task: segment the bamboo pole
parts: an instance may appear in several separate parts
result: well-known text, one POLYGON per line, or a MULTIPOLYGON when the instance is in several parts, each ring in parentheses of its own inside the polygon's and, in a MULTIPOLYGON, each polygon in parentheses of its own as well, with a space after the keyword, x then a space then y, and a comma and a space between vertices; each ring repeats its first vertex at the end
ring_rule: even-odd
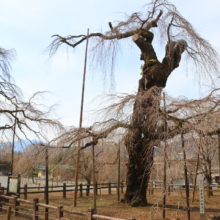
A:
MULTIPOLYGON (((84 68, 83 81, 82 88, 81 105, 80 114, 79 129, 81 129, 82 125, 83 111, 84 95, 85 81, 86 69, 87 57, 88 41, 89 29, 87 29, 87 37, 86 46, 85 57, 84 68)), ((74 207, 76 207, 77 201, 78 184, 78 178, 79 168, 80 152, 80 146, 81 142, 79 139, 78 144, 78 149, 77 160, 76 167, 75 182, 74 199, 74 207)))
POLYGON ((166 189, 167 191, 166 186, 166 169, 167 153, 167 144, 166 142, 167 130, 166 113, 166 106, 165 97, 165 93, 163 93, 164 105, 164 116, 165 114, 164 119, 164 170, 163 187, 163 217, 164 219, 166 215, 165 211, 166 205, 166 189))

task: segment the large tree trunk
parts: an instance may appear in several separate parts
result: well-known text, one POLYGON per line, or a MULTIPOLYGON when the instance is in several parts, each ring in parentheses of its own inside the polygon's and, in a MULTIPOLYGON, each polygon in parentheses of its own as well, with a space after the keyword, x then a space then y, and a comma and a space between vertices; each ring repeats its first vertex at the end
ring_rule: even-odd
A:
POLYGON ((128 151, 129 156, 129 160, 127 166, 127 183, 126 192, 124 197, 125 201, 131 203, 132 206, 142 206, 147 205, 146 195, 147 187, 153 162, 153 149, 155 143, 153 140, 155 139, 154 136, 155 127, 154 118, 159 109, 159 104, 161 89, 157 87, 152 88, 145 91, 140 89, 142 80, 140 80, 139 90, 136 101, 134 106, 134 110, 131 129, 129 131, 125 140, 125 144, 128 151))
POLYGON ((151 168, 153 164, 153 152, 156 139, 159 139, 158 131, 156 131, 156 127, 160 103, 160 97, 162 89, 166 84, 167 79, 170 74, 179 64, 181 57, 181 55, 185 49, 184 41, 172 42, 168 43, 166 47, 166 55, 161 64, 157 59, 157 56, 151 43, 153 39, 153 34, 149 31, 143 30, 133 36, 133 40, 140 49, 142 53, 140 58, 145 62, 143 70, 143 75, 139 82, 139 87, 134 106, 131 127, 125 139, 125 143, 129 156, 129 160, 127 166, 127 185, 124 198, 125 202, 131 203, 131 206, 142 206, 147 205, 146 192, 150 176, 151 168))

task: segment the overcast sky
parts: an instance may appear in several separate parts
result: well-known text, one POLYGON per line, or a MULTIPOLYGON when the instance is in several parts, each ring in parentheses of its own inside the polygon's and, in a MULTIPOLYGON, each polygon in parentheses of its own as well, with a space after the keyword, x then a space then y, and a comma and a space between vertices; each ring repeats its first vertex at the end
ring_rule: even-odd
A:
MULTIPOLYGON (((140 11, 143 5, 149 2, 142 0, 135 1, 127 0, 113 0, 109 1, 99 0, 83 0, 79 1, 65 0, 1 0, 0 15, 0 24, 1 28, 0 45, 6 49, 14 48, 17 52, 17 59, 12 64, 12 73, 18 86, 21 87, 26 95, 30 95, 37 91, 49 91, 53 94, 44 102, 48 104, 58 103, 57 116, 62 118, 62 122, 69 127, 71 125, 78 126, 79 122, 79 116, 81 92, 82 78, 84 64, 85 42, 80 45, 73 54, 69 49, 69 56, 67 56, 66 46, 61 48, 51 62, 47 62, 48 54, 43 52, 52 40, 51 35, 58 34, 63 36, 72 35, 86 34, 88 28, 90 29, 90 33, 109 29, 108 22, 113 22, 124 18, 124 13, 130 14, 136 11, 140 11)), ((140 77, 140 66, 143 62, 140 61, 140 51, 136 46, 131 43, 122 48, 122 52, 117 58, 117 63, 115 71, 115 88, 111 89, 110 81, 103 83, 103 79, 101 71, 97 70, 92 72, 88 64, 86 80, 85 101, 84 108, 86 117, 88 111, 97 107, 90 102, 98 95, 104 92, 128 92, 136 91, 140 77)), ((220 28, 219 24, 220 18, 219 10, 220 6, 220 0, 177 0, 173 0, 181 14, 196 28, 198 32, 214 46, 219 51, 220 28)), ((175 70, 171 75, 168 80, 166 91, 175 96, 183 95, 191 99, 199 97, 204 88, 199 90, 189 67, 187 76, 184 63, 180 63, 180 67, 175 70)), ((154 41, 154 45, 158 56, 160 60, 164 57, 164 48, 154 41)))

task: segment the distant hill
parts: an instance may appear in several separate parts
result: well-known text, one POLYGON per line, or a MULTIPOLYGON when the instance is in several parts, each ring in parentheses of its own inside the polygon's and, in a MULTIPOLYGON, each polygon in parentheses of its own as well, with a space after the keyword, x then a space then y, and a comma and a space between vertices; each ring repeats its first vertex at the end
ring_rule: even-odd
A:
MULTIPOLYGON (((33 143, 34 144, 42 142, 38 140, 31 140, 31 143, 30 141, 25 139, 21 139, 20 141, 15 141, 15 152, 19 152, 19 151, 23 152, 26 147, 27 146, 33 143)), ((5 143, 1 143, 0 146, 11 145, 12 145, 12 142, 3 142, 5 143)))

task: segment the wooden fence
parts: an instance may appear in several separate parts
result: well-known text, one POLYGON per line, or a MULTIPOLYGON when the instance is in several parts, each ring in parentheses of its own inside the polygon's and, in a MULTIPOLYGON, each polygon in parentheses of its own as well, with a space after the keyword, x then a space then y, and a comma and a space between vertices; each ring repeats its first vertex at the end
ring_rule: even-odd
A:
MULTIPOLYGON (((185 192, 186 185, 184 184, 169 184, 167 187, 167 194, 169 195, 171 192, 176 191, 180 191, 181 195, 184 190, 185 192)), ((148 191, 149 195, 153 195, 155 191, 163 189, 163 185, 162 182, 156 183, 158 182, 150 182, 148 186, 148 191)), ((210 192, 220 191, 220 189, 219 191, 220 185, 211 185, 208 184, 204 185, 204 190, 207 191, 207 196, 210 197, 210 192), (214 191, 213 189, 214 187, 214 191), (216 188, 218 189, 215 189, 216 188), (210 190, 207 190, 208 189, 210 190)), ((189 190, 193 190, 193 185, 189 185, 189 190)), ((196 185, 196 193, 199 189, 197 188, 200 186, 196 185)))
MULTIPOLYGON (((7 212, 7 220, 10 220, 11 212, 12 211, 14 212, 14 216, 18 216, 20 214, 32 215, 33 216, 33 220, 38 220, 40 216, 44 216, 44 220, 48 220, 49 216, 49 212, 51 216, 52 215, 56 215, 55 219, 53 216, 53 219, 60 220, 70 220, 70 218, 64 217, 64 213, 73 214, 73 215, 82 216, 86 219, 91 220, 93 220, 97 218, 99 219, 112 220, 126 220, 124 219, 114 218, 112 217, 100 215, 94 213, 94 209, 90 208, 89 208, 87 213, 63 209, 63 206, 53 206, 40 203, 38 198, 34 198, 33 201, 24 200, 17 197, 6 196, 4 195, 0 195, 0 211, 4 210, 3 209, 3 205, 8 207, 7 212), (29 205, 28 207, 22 206, 21 207, 21 203, 24 203, 25 205, 29 205), (46 213, 45 209, 49 210, 53 210, 51 212, 47 211, 46 213), (44 209, 44 212, 42 209, 40 212, 39 208, 44 209), (25 212, 21 212, 21 210, 27 211, 25 212), (12 203, 9 203, 11 199, 12 203), (5 201, 8 200, 8 202, 5 201)), ((129 220, 136 220, 133 218, 129 218, 129 220)))
MULTIPOLYGON (((20 188, 20 194, 24 195, 24 199, 27 200, 29 194, 45 193, 45 186, 40 186, 40 185, 33 187, 29 187, 26 183, 24 186, 20 188)), ((48 193, 53 193, 62 192, 62 197, 66 199, 66 193, 70 191, 74 191, 74 185, 71 185, 64 183, 61 185, 57 185, 55 186, 51 185, 47 187, 49 188, 48 193)), ((118 188, 118 184, 109 182, 110 183, 97 183, 96 181, 94 192, 95 191, 96 195, 98 195, 98 190, 100 195, 102 189, 107 190, 108 194, 112 194, 112 189, 116 189, 118 188)), ((90 190, 93 190, 93 184, 82 184, 82 183, 78 185, 78 189, 79 195, 81 198, 83 195, 83 191, 86 191, 86 196, 89 196, 90 190)), ((163 186, 162 182, 150 182, 148 186, 148 193, 152 195, 155 191, 160 190, 164 187, 163 186)), ((185 186, 185 184, 170 184, 167 186, 168 192, 166 193, 170 194, 170 192, 176 191, 180 191, 181 195, 184 190, 185 186)), ((216 191, 220 188, 220 185, 205 185, 205 190, 207 191, 207 195, 208 195, 210 191, 213 191, 211 187, 219 188, 216 190, 217 189, 213 190, 216 191), (208 193, 208 186, 211 189, 208 193)), ((120 185, 121 193, 124 193, 125 183, 126 182, 121 182, 120 185)), ((4 193, 4 187, 1 187, 1 189, 4 193)), ((190 190, 192 190, 192 185, 190 185, 190 190)), ((198 184, 196 187, 198 191, 198 184)), ((1 182, 0 185, 1 186, 1 182)))
MULTIPOLYGON (((53 193, 62 192, 63 196, 63 198, 66 198, 66 192, 70 191, 74 191, 74 185, 67 185, 66 183, 62 183, 64 184, 59 186, 54 186, 52 185, 47 188, 49 188, 48 193, 53 193)), ((22 186, 20 189, 20 194, 22 194, 24 195, 24 199, 27 199, 27 195, 30 194, 45 193, 45 189, 44 185, 43 187, 37 186, 39 187, 28 187, 28 185, 26 183, 23 188, 22 186)), ((112 193, 112 189, 117 189, 118 187, 119 186, 115 183, 108 182, 110 183, 96 183, 95 186, 95 190, 94 190, 97 196, 98 192, 98 189, 100 194, 102 189, 106 189, 108 191, 108 195, 112 193)), ((83 191, 86 191, 86 195, 89 196, 90 189, 91 190, 93 190, 93 185, 91 184, 79 184, 78 187, 78 191, 81 198, 83 195, 83 191)), ((121 193, 125 192, 124 191, 124 187, 125 187, 123 182, 120 183, 121 193)))

